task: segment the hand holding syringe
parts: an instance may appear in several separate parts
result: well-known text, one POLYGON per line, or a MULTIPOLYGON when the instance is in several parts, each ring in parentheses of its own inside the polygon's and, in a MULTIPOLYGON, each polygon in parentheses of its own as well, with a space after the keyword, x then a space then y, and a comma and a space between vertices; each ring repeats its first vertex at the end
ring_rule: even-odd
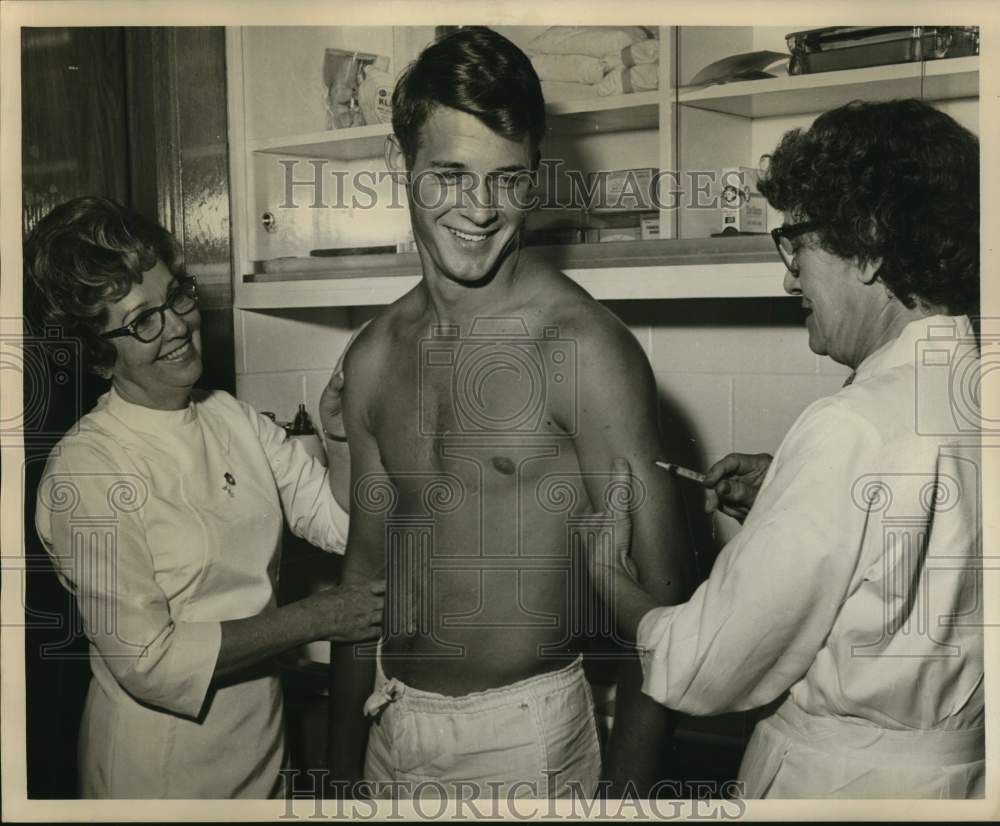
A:
POLYGON ((657 461, 656 464, 676 476, 696 482, 706 488, 705 510, 709 513, 718 510, 742 522, 750 511, 772 458, 769 454, 749 454, 731 453, 714 464, 705 475, 676 464, 657 461))

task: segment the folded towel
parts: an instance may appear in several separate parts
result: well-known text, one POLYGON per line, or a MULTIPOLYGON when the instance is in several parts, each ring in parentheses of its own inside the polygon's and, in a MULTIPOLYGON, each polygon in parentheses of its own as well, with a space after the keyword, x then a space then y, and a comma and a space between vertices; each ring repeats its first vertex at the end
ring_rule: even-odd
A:
POLYGON ((623 49, 637 42, 655 38, 657 34, 656 28, 638 27, 591 27, 558 26, 549 28, 530 42, 526 50, 529 55, 546 54, 567 54, 584 55, 598 58, 620 54, 623 49))
POLYGON ((659 68, 657 63, 626 67, 622 66, 611 71, 597 86, 599 96, 608 96, 618 94, 628 94, 634 92, 653 90, 658 89, 658 82, 659 68))
POLYGON ((638 65, 657 63, 659 58, 659 41, 654 39, 639 41, 628 46, 621 50, 620 54, 613 60, 610 55, 606 60, 610 63, 620 63, 627 67, 638 65))
POLYGON ((572 82, 587 84, 598 84, 612 67, 602 59, 576 54, 539 54, 530 59, 540 80, 545 81, 572 82))
POLYGON ((572 82, 542 81, 541 87, 544 100, 548 103, 563 101, 570 101, 591 99, 599 97, 596 85, 572 82))

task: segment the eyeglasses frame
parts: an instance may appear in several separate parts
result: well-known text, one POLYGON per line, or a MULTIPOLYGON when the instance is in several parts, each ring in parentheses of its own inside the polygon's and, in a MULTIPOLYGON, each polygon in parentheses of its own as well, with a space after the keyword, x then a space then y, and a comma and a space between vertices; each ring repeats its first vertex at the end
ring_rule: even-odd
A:
POLYGON ((794 273, 797 269, 793 266, 794 256, 788 260, 784 251, 781 246, 781 239, 786 238, 790 240, 805 234, 822 228, 823 224, 811 221, 807 221, 794 224, 782 225, 770 231, 771 235, 781 259, 789 271, 794 273))
POLYGON ((178 285, 168 296, 166 301, 160 306, 148 308, 127 324, 101 334, 100 338, 106 340, 127 336, 131 336, 143 343, 151 343, 161 336, 166 325, 165 313, 168 309, 179 317, 187 315, 198 307, 197 281, 194 276, 185 275, 176 279, 178 285), (136 331, 137 325, 155 313, 159 313, 161 317, 161 327, 157 335, 149 339, 141 337, 136 331), (192 307, 180 313, 170 305, 178 296, 184 293, 189 286, 191 291, 187 295, 193 299, 192 307))

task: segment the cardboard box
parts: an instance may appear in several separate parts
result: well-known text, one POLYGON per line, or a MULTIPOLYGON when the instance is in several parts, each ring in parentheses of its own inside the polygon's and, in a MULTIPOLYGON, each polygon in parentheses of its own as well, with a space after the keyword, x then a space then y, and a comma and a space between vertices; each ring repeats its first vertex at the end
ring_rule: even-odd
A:
POLYGON ((591 195, 588 207, 592 212, 617 211, 648 211, 656 207, 657 201, 653 188, 658 170, 654 168, 635 168, 629 169, 593 172, 588 174, 588 191, 591 195))
POLYGON ((720 172, 720 232, 725 233, 767 233, 767 207, 766 200, 757 190, 757 170, 749 167, 723 168, 720 172))

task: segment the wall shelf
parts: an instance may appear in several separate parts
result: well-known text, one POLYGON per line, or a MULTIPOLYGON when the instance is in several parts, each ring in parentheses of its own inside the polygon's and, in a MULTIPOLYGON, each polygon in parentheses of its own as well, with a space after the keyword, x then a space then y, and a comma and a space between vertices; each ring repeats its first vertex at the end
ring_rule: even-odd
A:
MULTIPOLYGON (((548 260, 600 300, 623 300, 718 297, 731 298, 782 296, 782 270, 769 236, 609 243, 528 248, 523 254, 548 260)), ((260 264, 261 271, 245 277, 237 304, 240 309, 267 309, 332 306, 378 306, 391 303, 417 284, 421 276, 419 258, 414 252, 398 255, 351 256, 331 266, 330 259, 290 259, 260 264)))
POLYGON ((386 137, 391 133, 391 124, 378 124, 339 130, 333 130, 247 142, 247 149, 253 152, 344 161, 382 156, 386 137))
MULTIPOLYGON (((646 92, 589 100, 548 104, 547 108, 551 131, 557 134, 580 134, 653 129, 658 127, 660 93, 646 92)), ((392 132, 391 123, 286 136, 247 142, 247 149, 252 152, 301 157, 346 161, 382 156, 386 137, 392 132)))
POLYGON ((853 100, 884 100, 892 98, 918 96, 938 100, 977 97, 979 86, 979 57, 964 57, 821 73, 733 83, 697 88, 688 87, 678 90, 678 100, 681 105, 751 118, 799 114, 826 110, 853 100))
POLYGON ((659 107, 662 96, 659 91, 652 91, 578 101, 550 103, 546 107, 550 131, 556 134, 591 134, 659 128, 659 107))

